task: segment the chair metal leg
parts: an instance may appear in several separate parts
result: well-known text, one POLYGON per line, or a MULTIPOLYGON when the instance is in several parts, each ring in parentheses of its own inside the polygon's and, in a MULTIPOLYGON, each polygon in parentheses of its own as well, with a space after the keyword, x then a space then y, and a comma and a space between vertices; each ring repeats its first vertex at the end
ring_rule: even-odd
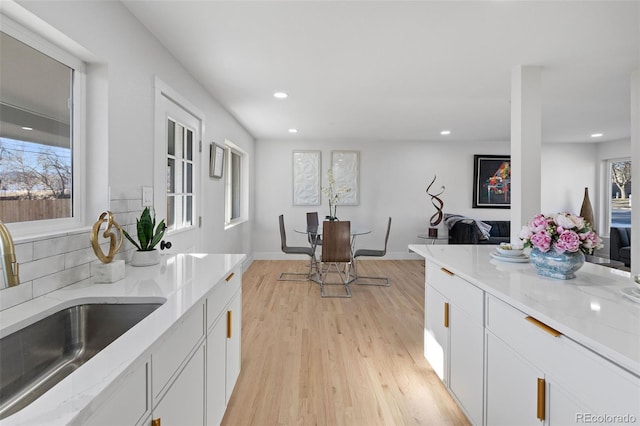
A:
POLYGON ((379 286, 390 287, 390 282, 388 277, 383 277, 361 276, 359 275, 357 266, 358 262, 357 259, 354 259, 354 275, 353 282, 359 285, 379 286), (370 280, 374 282, 364 282, 361 280, 370 280))
POLYGON ((326 298, 351 298, 351 292, 349 287, 350 279, 350 273, 349 269, 345 267, 345 275, 343 275, 343 271, 341 271, 338 263, 329 263, 324 271, 320 268, 320 281, 319 279, 321 297, 326 298), (324 286, 327 285, 336 285, 345 287, 345 295, 330 295, 326 293, 324 286), (335 274, 336 272, 342 281, 338 283, 331 283, 325 282, 326 276, 330 273, 329 271, 332 266, 335 268, 335 274))
POLYGON ((318 268, 318 263, 314 256, 310 258, 309 266, 309 270, 307 273, 299 272, 281 272, 278 277, 276 281, 306 281, 313 280, 313 271, 315 268, 316 281, 319 273, 318 268), (299 277, 297 278, 285 278, 287 276, 299 277))

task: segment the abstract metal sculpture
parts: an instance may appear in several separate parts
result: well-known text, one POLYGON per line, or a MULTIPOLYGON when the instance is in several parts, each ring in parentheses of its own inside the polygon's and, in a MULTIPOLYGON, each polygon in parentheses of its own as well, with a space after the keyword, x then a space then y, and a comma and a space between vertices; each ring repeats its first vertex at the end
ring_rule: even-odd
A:
MULTIPOLYGON (((444 192, 445 188, 444 186, 441 186, 441 191, 436 194, 433 194, 429 192, 436 179, 436 175, 434 175, 434 178, 428 186, 426 192, 431 198, 432 205, 436 208, 436 212, 430 218, 430 225, 434 227, 440 224, 443 219, 443 206, 444 204, 442 200, 439 196, 444 192)), ((437 228, 429 228, 429 237, 433 238, 437 238, 437 228)))

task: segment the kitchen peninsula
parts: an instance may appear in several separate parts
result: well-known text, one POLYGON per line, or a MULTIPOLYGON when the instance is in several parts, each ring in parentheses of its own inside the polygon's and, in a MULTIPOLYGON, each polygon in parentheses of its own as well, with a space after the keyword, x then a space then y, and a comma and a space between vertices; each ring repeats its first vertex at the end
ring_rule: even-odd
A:
POLYGON ((410 245, 409 250, 425 257, 425 356, 473 424, 545 424, 616 423, 640 421, 640 304, 624 296, 623 291, 635 285, 627 272, 587 263, 578 271, 575 279, 563 281, 538 276, 531 263, 506 263, 491 258, 496 246, 470 246, 410 245))
POLYGON ((0 337, 4 337, 61 309, 80 304, 103 304, 162 303, 158 308, 29 405, 0 421, 1 425, 72 424, 111 425, 115 424, 148 425, 153 420, 162 419, 162 424, 219 424, 240 371, 241 290, 243 254, 192 254, 163 255, 159 265, 138 268, 127 266, 125 279, 109 284, 98 284, 89 279, 66 287, 0 312, 0 337))

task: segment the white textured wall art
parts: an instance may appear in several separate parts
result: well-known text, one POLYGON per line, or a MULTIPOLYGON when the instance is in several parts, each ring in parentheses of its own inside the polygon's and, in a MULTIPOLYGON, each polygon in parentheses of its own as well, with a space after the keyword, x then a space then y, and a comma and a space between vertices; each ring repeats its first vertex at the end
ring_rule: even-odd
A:
POLYGON ((320 205, 321 201, 320 197, 321 191, 321 151, 293 151, 293 205, 320 205))
POLYGON ((331 151, 331 165, 337 188, 345 186, 351 189, 348 193, 341 195, 338 205, 359 205, 359 151, 331 151))

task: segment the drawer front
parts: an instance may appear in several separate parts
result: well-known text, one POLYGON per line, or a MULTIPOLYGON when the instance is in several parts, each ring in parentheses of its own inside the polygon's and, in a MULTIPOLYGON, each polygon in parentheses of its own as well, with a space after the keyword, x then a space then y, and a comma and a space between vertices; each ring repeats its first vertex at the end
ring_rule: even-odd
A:
POLYGON ((204 336, 204 303, 199 303, 188 312, 165 334, 160 342, 156 345, 152 351, 152 378, 154 397, 154 402, 165 391, 171 378, 185 361, 188 356, 204 336))
POLYGON ((238 267, 227 274, 224 279, 217 283, 207 296, 207 330, 212 327, 223 310, 233 297, 241 288, 242 274, 241 267, 238 267))
POLYGON ((640 378, 624 370, 609 360, 593 352, 562 334, 555 335, 554 331, 526 314, 495 298, 488 295, 486 304, 487 308, 487 328, 511 347, 543 371, 555 381, 559 383, 582 404, 587 407, 595 414, 620 414, 631 413, 640 419, 640 378))
POLYGON ((125 425, 141 424, 144 418, 150 414, 150 407, 148 395, 148 382, 147 384, 149 362, 144 362, 143 364, 129 370, 121 377, 115 380, 106 392, 109 396, 95 411, 89 419, 76 418, 71 424, 86 424, 98 426, 108 426, 120 424, 125 425))
POLYGON ((470 316, 472 320, 483 323, 484 319, 484 293, 481 289, 459 277, 453 273, 433 263, 428 263, 426 273, 426 281, 448 299, 452 303, 464 311, 470 316))

